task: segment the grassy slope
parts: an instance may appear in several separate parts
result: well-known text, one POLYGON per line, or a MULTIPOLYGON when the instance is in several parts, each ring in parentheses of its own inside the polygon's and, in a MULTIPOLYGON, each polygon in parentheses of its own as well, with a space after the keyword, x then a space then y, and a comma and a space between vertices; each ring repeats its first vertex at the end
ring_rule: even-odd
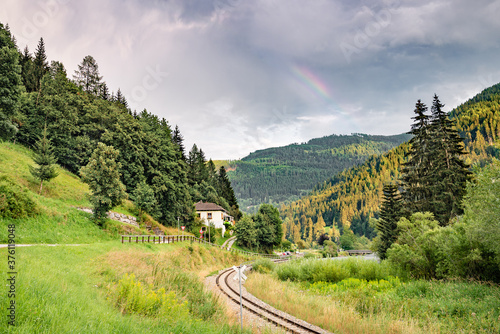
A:
MULTIPOLYGON (((120 244, 118 235, 125 232, 123 225, 112 221, 107 222, 104 231, 92 223, 90 215, 77 210, 72 206, 90 206, 85 196, 89 189, 75 176, 59 167, 59 176, 45 185, 42 196, 37 194, 39 185, 29 173, 29 165, 33 164, 30 151, 22 146, 0 142, 0 176, 5 175, 17 184, 28 189, 39 208, 39 214, 29 218, 15 219, 0 218, 0 243, 6 243, 8 225, 15 225, 15 243, 76 243, 84 245, 48 247, 44 245, 15 248, 16 292, 16 327, 8 326, 6 320, 7 310, 1 311, 0 333, 136 333, 146 330, 153 333, 238 333, 237 327, 224 324, 234 322, 210 293, 204 292, 200 278, 212 272, 247 260, 236 255, 203 246, 185 244, 169 245, 120 244), (163 319, 122 313, 115 305, 112 294, 116 289, 117 283, 125 273, 134 273, 138 281, 145 285, 153 283, 156 289, 163 287, 168 291, 175 291, 180 299, 190 302, 190 317, 167 321, 163 319), (166 272, 175 272, 183 280, 169 281, 166 272)), ((0 305, 4 308, 10 301, 6 288, 0 290, 0 305)), ((114 211, 130 214, 132 205, 128 203, 114 211)), ((9 272, 6 261, 0 261, 0 272, 9 272)), ((0 248, 0 257, 7 259, 7 248, 0 248)), ((176 233, 175 229, 166 232, 176 233)))
MULTIPOLYGON (((119 223, 108 221, 106 225, 106 231, 99 229, 91 220, 91 215, 77 210, 72 206, 80 206, 89 207, 90 205, 86 197, 88 186, 72 173, 58 167, 59 176, 44 184, 42 195, 38 195, 39 184, 29 172, 29 166, 34 164, 32 158, 32 152, 22 146, 8 143, 0 143, 0 176, 6 175, 8 179, 13 181, 17 184, 30 190, 30 194, 37 203, 40 213, 32 217, 17 219, 0 218, 0 243, 6 243, 6 226, 10 224, 16 224, 16 243, 89 243, 116 239, 120 233, 132 232, 136 233, 140 231, 131 226, 122 227, 119 223)), ((116 211, 129 214, 128 205, 116 208, 116 211)))
MULTIPOLYGON (((78 246, 44 247, 45 246, 23 247, 16 248, 17 277, 16 284, 16 327, 8 327, 4 318, 0 323, 0 332, 5 333, 138 333, 146 330, 151 333, 239 333, 234 327, 222 324, 231 320, 226 317, 224 309, 211 305, 215 299, 203 294, 197 303, 191 303, 197 316, 168 322, 161 319, 121 313, 109 296, 117 281, 126 273, 134 273, 144 285, 158 279, 156 272, 172 271, 190 277, 243 261, 238 257, 232 257, 227 253, 209 250, 205 247, 194 246, 196 253, 194 257, 189 255, 188 245, 123 245, 116 242, 78 246), (175 264, 169 254, 175 255, 179 263, 175 264), (212 316, 213 320, 208 319, 204 312, 212 316), (204 306, 202 310, 196 309, 199 304, 204 306)), ((178 296, 184 300, 192 301, 193 291, 178 291, 178 296)), ((8 305, 7 293, 0 293, 0 305, 8 305)), ((1 272, 7 272, 6 261, 1 261, 0 268, 1 272)), ((0 252, 1 258, 6 258, 7 249, 3 248, 0 252)), ((198 291, 202 283, 195 284, 191 281, 190 287, 195 286, 198 291)))

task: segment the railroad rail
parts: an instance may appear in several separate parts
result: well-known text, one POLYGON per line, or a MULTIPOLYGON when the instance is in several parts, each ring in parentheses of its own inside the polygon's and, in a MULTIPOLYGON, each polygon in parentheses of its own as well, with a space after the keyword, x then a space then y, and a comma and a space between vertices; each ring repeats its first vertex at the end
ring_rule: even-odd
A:
MULTIPOLYGON (((331 334, 331 333, 318 327, 296 318, 284 312, 275 309, 269 305, 262 302, 256 302, 242 295, 242 306, 247 310, 270 322, 279 327, 282 327, 287 332, 295 334, 331 334)), ((216 279, 216 283, 220 290, 233 301, 239 304, 240 302, 240 293, 230 284, 235 280, 229 280, 229 278, 234 272, 233 268, 229 268, 219 274, 216 279)), ((277 263, 286 261, 289 259, 281 259, 273 261, 277 263)))

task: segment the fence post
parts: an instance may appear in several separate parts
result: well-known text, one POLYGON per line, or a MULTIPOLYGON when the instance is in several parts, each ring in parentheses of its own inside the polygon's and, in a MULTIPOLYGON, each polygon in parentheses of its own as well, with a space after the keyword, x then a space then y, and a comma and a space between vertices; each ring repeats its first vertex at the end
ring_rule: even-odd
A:
POLYGON ((121 239, 122 245, 124 242, 124 237, 122 234, 121 239))

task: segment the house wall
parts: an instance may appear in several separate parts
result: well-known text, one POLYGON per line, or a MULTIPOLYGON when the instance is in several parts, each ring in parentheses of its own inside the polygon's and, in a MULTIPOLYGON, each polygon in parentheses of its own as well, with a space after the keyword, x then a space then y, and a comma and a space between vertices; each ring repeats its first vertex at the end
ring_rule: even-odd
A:
POLYGON ((210 221, 215 227, 216 228, 222 228, 222 235, 224 235, 225 231, 224 221, 223 219, 224 215, 223 212, 219 211, 201 211, 196 213, 200 214, 200 217, 204 222, 207 227, 209 225, 208 221, 210 221), (207 218, 209 213, 211 213, 212 217, 211 219, 207 218))

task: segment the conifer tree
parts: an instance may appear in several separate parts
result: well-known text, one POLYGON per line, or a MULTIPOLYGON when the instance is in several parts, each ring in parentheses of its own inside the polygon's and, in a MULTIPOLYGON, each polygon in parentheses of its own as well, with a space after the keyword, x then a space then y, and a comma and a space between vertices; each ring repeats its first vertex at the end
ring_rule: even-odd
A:
POLYGON ((54 155, 52 145, 50 141, 47 137, 47 129, 45 125, 43 132, 43 137, 40 137, 38 141, 36 142, 34 150, 35 151, 35 155, 33 159, 38 166, 30 166, 30 172, 35 178, 40 180, 40 185, 39 194, 42 194, 42 187, 44 181, 49 181, 54 178, 58 175, 55 164, 57 160, 54 155))
POLYGON ((388 184, 383 186, 383 200, 380 213, 380 218, 377 222, 376 228, 377 228, 380 241, 378 245, 378 254, 381 259, 386 259, 386 252, 397 239, 397 223, 402 216, 402 201, 400 196, 398 193, 398 187, 395 185, 388 184))
POLYGON ((88 55, 83 59, 81 64, 78 65, 78 70, 75 70, 74 79, 76 84, 86 92, 98 96, 101 94, 102 86, 102 76, 100 76, 99 71, 98 65, 96 61, 92 56, 88 55))
POLYGON ((17 104, 20 98, 21 94, 20 88, 22 83, 21 78, 21 66, 19 66, 18 61, 19 54, 12 40, 9 32, 3 28, 2 24, 0 22, 0 140, 6 140, 12 137, 17 131, 17 127, 13 122, 17 112, 17 104))
POLYGON ((28 47, 26 46, 22 54, 20 59, 21 71, 22 80, 27 92, 32 92, 36 91, 37 87, 36 82, 34 71, 34 67, 33 58, 30 53, 28 47))
POLYGON ((427 106, 418 99, 414 111, 415 115, 413 118, 415 121, 411 128, 409 134, 414 135, 410 141, 411 146, 409 151, 406 155, 407 161, 403 166, 402 173, 402 182, 404 189, 402 196, 409 212, 422 212, 431 210, 429 201, 430 193, 428 182, 431 164, 429 142, 430 144, 429 121, 429 116, 425 114, 427 111, 427 106))
POLYGON ((187 157, 186 159, 184 144, 183 143, 184 139, 181 133, 180 132, 179 128, 176 124, 176 126, 174 130, 172 138, 174 143, 176 144, 176 147, 180 157, 183 161, 187 161, 187 157))
POLYGON ((121 89, 119 88, 113 100, 113 101, 126 108, 128 108, 128 102, 127 102, 125 97, 121 91, 121 89))
POLYGON ((36 87, 34 90, 39 91, 41 87, 41 81, 43 77, 47 72, 49 68, 45 48, 45 44, 43 38, 40 38, 35 54, 33 62, 33 70, 35 83, 36 87))
POLYGON ((442 109, 444 106, 440 101, 437 95, 434 95, 433 104, 431 109, 432 115, 430 127, 431 139, 429 144, 432 158, 431 170, 429 176, 430 180, 429 185, 432 196, 430 199, 431 211, 442 226, 447 225, 450 219, 455 216, 463 213, 462 204, 462 199, 465 194, 466 184, 472 174, 468 171, 469 166, 460 157, 466 154, 464 149, 463 140, 459 135, 453 123, 442 109))

